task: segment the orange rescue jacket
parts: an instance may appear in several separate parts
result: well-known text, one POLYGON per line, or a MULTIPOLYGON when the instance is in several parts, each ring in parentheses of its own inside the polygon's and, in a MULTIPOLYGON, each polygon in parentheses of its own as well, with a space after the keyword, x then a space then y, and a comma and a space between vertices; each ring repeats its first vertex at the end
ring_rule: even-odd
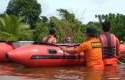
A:
POLYGON ((56 43, 57 41, 55 37, 52 35, 48 35, 50 36, 44 37, 42 41, 46 43, 56 43))
POLYGON ((86 62, 87 68, 92 69, 103 69, 104 67, 103 61, 102 58, 102 53, 101 44, 99 39, 94 37, 95 38, 92 38, 88 39, 81 44, 79 44, 81 45, 76 48, 75 49, 77 53, 84 52, 86 62))

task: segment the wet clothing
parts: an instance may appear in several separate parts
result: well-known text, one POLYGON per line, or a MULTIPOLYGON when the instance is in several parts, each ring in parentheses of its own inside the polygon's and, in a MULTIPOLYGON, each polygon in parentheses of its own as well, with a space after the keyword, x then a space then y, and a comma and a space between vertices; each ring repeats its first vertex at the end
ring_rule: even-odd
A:
POLYGON ((100 40, 98 38, 94 37, 95 38, 90 38, 84 41, 79 47, 75 48, 76 52, 79 53, 83 51, 84 53, 86 62, 87 68, 92 69, 103 69, 104 67, 103 61, 102 58, 102 52, 100 40))
POLYGON ((104 61, 105 66, 118 66, 117 60, 118 59, 114 57, 112 58, 103 58, 103 63, 104 61))
POLYGON ((87 70, 86 73, 87 74, 82 77, 84 77, 83 80, 102 80, 104 72, 103 70, 87 70))
POLYGON ((50 35, 48 36, 43 38, 42 42, 49 43, 56 43, 57 42, 56 38, 52 35, 50 35))
POLYGON ((106 32, 100 35, 100 39, 102 44, 102 51, 104 64, 107 65, 111 64, 113 66, 117 66, 117 59, 115 58, 117 54, 118 56, 118 52, 120 51, 120 43, 118 39, 118 38, 115 37, 115 35, 109 32, 106 32))
MULTIPOLYGON (((107 78, 118 78, 119 72, 118 70, 120 70, 116 68, 118 67, 109 66, 105 66, 105 72, 104 76, 107 78)), ((120 79, 105 79, 108 80, 122 80, 120 79)))

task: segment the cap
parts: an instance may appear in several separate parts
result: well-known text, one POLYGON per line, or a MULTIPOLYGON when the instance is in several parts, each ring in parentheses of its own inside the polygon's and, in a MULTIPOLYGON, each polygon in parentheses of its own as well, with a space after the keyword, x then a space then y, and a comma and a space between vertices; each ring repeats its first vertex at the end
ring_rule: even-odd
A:
POLYGON ((97 33, 97 32, 95 28, 93 27, 88 27, 86 30, 86 34, 89 35, 95 35, 96 37, 97 33))

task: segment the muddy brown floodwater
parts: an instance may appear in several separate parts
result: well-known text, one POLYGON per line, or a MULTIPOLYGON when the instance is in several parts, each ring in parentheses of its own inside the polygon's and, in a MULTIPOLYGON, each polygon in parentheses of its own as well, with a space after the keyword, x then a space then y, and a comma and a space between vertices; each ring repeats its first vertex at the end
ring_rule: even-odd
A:
POLYGON ((125 65, 123 64, 118 64, 120 65, 116 68, 117 67, 106 66, 104 71, 87 71, 85 67, 81 65, 82 66, 69 66, 53 67, 47 67, 31 68, 25 67, 21 65, 13 63, 0 63, 0 80, 125 80, 125 65))

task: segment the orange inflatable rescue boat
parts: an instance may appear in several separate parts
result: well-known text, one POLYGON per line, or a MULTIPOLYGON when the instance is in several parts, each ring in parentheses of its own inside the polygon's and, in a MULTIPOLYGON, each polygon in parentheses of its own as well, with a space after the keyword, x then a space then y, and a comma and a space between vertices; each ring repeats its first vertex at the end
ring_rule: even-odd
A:
POLYGON ((118 56, 117 55, 117 59, 124 58, 125 58, 125 44, 121 44, 120 47, 121 54, 118 56))
MULTIPOLYGON (((6 58, 17 63, 30 67, 34 67, 49 66, 58 66, 73 65, 85 65, 84 57, 84 53, 77 54, 73 55, 66 53, 62 52, 62 50, 57 46, 66 46, 68 50, 69 49, 75 48, 74 47, 73 43, 72 45, 64 44, 55 44, 57 45, 51 44, 45 44, 41 43, 43 44, 31 44, 25 45, 16 49, 10 51, 6 53, 6 58)), ((118 59, 121 58, 125 57, 125 45, 123 44, 122 43, 121 48, 122 54, 118 56, 118 59)))
POLYGON ((5 57, 5 53, 7 53, 9 51, 13 50, 14 48, 12 44, 7 42, 0 42, 0 62, 8 61, 7 60, 5 57))
MULTIPOLYGON (((11 51, 9 51, 6 55, 7 58, 17 63, 23 64, 23 65, 31 67, 49 66, 58 66, 73 65, 77 65, 84 64, 84 55, 83 53, 79 54, 71 55, 67 53, 65 53, 57 46, 59 45, 47 45, 41 44, 43 45, 37 44, 28 44, 30 45, 26 45, 11 51)), ((67 46, 68 49, 71 49, 75 47, 71 46, 70 46, 64 45, 67 46)), ((63 45, 62 45, 60 46, 65 46, 63 45)))
POLYGON ((35 41, 15 41, 17 42, 11 41, 0 41, 0 62, 4 62, 9 61, 6 57, 5 59, 5 55, 7 52, 20 47, 28 44, 31 44, 35 41))

